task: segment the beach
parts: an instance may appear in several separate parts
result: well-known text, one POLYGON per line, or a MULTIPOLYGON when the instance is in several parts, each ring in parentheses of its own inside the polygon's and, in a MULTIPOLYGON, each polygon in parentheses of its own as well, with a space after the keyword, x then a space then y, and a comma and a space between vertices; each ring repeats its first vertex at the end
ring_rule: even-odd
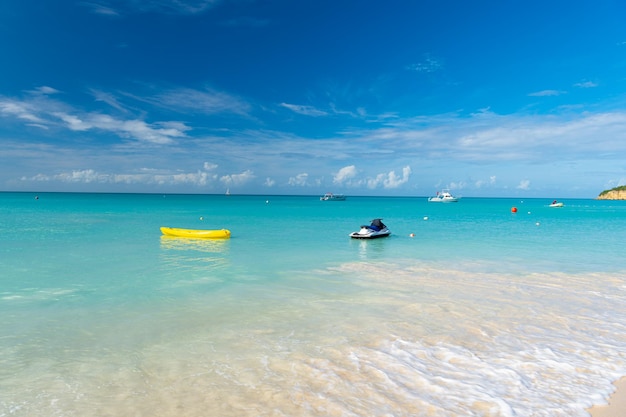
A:
POLYGON ((451 206, 429 206, 425 199, 377 198, 349 198, 344 202, 319 202, 319 197, 128 195, 40 195, 38 201, 21 193, 1 196, 5 237, 0 246, 3 274, 0 278, 0 414, 24 417, 44 415, 266 416, 290 415, 313 416, 393 415, 398 416, 585 416, 615 409, 624 391, 622 385, 608 408, 604 407, 615 387, 612 383, 626 374, 626 311, 626 277, 616 262, 626 241, 626 206, 614 202, 570 201, 558 212, 540 202, 471 198, 451 206), (161 236, 159 226, 231 229, 230 240, 179 239, 161 236), (372 241, 349 239, 348 234, 373 217, 383 217, 393 236, 372 241))
POLYGON ((621 417, 626 416, 626 378, 623 378, 615 382, 616 390, 611 396, 607 405, 599 405, 592 407, 589 411, 593 417, 621 417))

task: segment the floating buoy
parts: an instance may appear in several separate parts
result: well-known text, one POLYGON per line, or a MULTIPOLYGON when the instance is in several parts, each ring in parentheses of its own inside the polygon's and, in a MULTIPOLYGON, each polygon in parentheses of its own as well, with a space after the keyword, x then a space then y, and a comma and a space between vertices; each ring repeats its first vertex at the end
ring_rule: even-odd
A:
POLYGON ((423 220, 426 220, 424 221, 428 220, 428 216, 424 216, 423 220))
POLYGON ((199 216, 201 217, 198 219, 203 220, 203 216, 199 216))
POLYGON ((413 237, 416 235, 413 233, 412 233, 408 236, 413 237))
POLYGON ((540 226, 540 222, 536 222, 536 226, 540 226))
POLYGON ((511 210, 512 213, 516 213, 517 212, 517 208, 516 207, 512 207, 511 210))

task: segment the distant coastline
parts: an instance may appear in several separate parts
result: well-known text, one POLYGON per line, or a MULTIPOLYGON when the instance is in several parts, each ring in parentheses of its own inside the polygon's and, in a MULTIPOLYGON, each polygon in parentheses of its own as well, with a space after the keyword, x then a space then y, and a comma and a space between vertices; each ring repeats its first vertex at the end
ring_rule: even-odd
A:
POLYGON ((597 200, 626 200, 626 186, 620 186, 612 189, 603 191, 598 195, 597 200))

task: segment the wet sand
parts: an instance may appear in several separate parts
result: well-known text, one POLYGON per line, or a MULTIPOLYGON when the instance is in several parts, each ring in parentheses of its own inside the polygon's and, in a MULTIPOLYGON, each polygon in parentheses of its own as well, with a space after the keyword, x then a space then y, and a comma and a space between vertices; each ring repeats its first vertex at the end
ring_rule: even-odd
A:
POLYGON ((595 406, 588 410, 592 417, 622 417, 626 416, 626 376, 619 381, 615 382, 616 390, 609 399, 609 405, 595 406))

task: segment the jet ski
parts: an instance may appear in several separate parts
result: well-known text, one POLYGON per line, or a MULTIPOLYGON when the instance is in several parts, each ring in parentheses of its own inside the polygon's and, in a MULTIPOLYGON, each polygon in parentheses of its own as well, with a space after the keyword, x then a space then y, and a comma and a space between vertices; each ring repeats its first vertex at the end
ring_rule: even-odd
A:
POLYGON ((359 232, 352 232, 349 236, 356 239, 371 239, 385 237, 389 236, 391 233, 385 224, 382 223, 382 219, 373 219, 370 225, 361 225, 359 232))

